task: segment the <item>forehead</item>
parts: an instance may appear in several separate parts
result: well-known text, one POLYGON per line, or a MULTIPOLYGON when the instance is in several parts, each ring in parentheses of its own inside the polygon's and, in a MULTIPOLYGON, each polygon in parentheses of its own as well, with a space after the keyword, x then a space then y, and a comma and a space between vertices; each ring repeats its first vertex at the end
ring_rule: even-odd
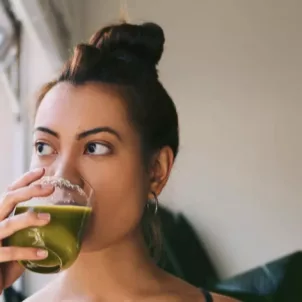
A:
POLYGON ((35 122, 35 126, 44 126, 53 127, 68 126, 74 129, 79 129, 92 128, 96 126, 108 126, 120 128, 127 127, 128 121, 126 107, 121 99, 113 89, 100 84, 90 83, 76 86, 66 82, 67 83, 59 83, 48 92, 43 99, 37 111, 35 122))

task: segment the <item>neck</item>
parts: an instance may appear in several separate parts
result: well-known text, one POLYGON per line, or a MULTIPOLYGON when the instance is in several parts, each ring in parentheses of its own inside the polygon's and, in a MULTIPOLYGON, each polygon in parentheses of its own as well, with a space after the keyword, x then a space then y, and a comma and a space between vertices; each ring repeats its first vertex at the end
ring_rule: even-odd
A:
POLYGON ((149 255, 141 235, 136 233, 125 238, 120 242, 110 247, 103 250, 92 252, 88 252, 80 254, 75 264, 62 275, 62 288, 67 288, 72 289, 73 294, 91 296, 91 294, 103 297, 110 297, 110 301, 115 301, 119 296, 132 295, 139 293, 146 293, 151 290, 155 291, 159 290, 159 282, 161 271, 155 264, 149 255))

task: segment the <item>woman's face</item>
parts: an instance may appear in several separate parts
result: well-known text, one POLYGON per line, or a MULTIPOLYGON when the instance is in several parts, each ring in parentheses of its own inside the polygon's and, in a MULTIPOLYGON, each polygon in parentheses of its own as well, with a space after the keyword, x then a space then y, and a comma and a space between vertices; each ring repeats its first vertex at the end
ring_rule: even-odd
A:
POLYGON ((67 83, 60 83, 51 89, 46 95, 39 106, 35 121, 33 139, 34 146, 32 156, 31 167, 45 167, 47 175, 54 175, 66 178, 73 183, 81 185, 81 176, 94 188, 94 195, 93 214, 87 237, 84 245, 84 249, 94 250, 106 247, 124 237, 136 229, 140 222, 150 190, 149 176, 142 164, 142 157, 139 136, 130 123, 127 112, 122 100, 118 96, 102 85, 93 83, 77 86, 67 83))

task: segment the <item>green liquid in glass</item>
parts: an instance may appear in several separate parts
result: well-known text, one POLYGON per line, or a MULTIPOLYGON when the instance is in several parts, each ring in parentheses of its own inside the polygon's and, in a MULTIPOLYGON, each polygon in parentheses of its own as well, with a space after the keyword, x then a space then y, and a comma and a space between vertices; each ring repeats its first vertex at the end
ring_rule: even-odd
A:
POLYGON ((80 250, 82 237, 89 217, 91 213, 91 208, 83 206, 65 205, 49 205, 47 206, 17 206, 14 214, 17 215, 29 211, 33 211, 37 213, 48 213, 51 215, 51 219, 50 223, 42 227, 32 227, 21 230, 17 232, 8 238, 8 243, 10 246, 31 247, 35 247, 47 249, 49 253, 47 259, 30 261, 26 260, 20 261, 20 264, 24 266, 27 269, 37 273, 50 274, 66 269, 71 266, 76 259, 80 250))

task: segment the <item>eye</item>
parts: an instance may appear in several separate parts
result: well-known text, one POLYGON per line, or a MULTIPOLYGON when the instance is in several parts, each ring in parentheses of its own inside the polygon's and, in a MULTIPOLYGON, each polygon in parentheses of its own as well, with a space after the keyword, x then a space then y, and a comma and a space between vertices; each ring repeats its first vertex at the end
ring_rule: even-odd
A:
POLYGON ((48 144, 43 142, 39 142, 35 143, 35 145, 36 153, 40 156, 45 156, 50 155, 54 153, 54 149, 48 144))
POLYGON ((107 146, 103 144, 99 143, 90 143, 86 145, 85 152, 84 152, 85 154, 94 155, 105 155, 109 153, 110 152, 110 148, 107 146))

